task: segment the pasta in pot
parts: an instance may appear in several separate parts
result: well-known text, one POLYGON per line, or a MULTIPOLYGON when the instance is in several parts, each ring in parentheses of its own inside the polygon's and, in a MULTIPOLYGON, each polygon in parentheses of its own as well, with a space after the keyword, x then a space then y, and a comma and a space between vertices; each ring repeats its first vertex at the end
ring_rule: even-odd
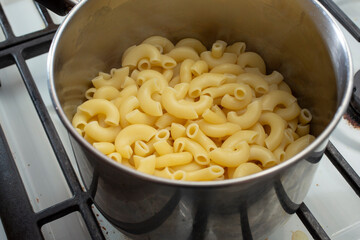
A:
POLYGON ((238 178, 257 173, 274 166, 294 156, 308 146, 315 138, 310 134, 311 111, 300 107, 280 72, 275 71, 267 75, 265 62, 260 55, 254 52, 246 52, 246 43, 239 42, 229 45, 221 40, 217 40, 208 51, 198 39, 186 38, 174 44, 164 37, 152 36, 137 46, 130 46, 122 55, 122 68, 112 69, 109 74, 100 72, 92 81, 93 85, 85 93, 86 101, 79 106, 72 120, 73 127, 100 152, 112 160, 143 173, 178 181, 215 181, 232 178, 238 178))

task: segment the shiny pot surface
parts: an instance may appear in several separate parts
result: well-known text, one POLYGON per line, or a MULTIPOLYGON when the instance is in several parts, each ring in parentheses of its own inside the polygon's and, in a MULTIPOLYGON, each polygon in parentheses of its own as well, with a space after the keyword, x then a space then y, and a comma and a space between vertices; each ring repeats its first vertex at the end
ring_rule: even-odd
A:
POLYGON ((327 138, 340 119, 348 104, 352 89, 352 68, 348 50, 343 36, 327 11, 314 0, 286 0, 280 1, 254 0, 250 1, 228 0, 130 0, 104 1, 88 0, 80 3, 72 10, 59 29, 51 46, 48 63, 51 95, 58 114, 69 133, 81 175, 98 208, 113 224, 126 234, 139 239, 150 237, 154 239, 250 239, 264 239, 279 225, 285 222, 304 199, 327 143, 327 138), (153 34, 169 38, 174 43, 187 36, 201 40, 208 48, 217 38, 230 43, 238 41, 246 42, 248 50, 257 52, 263 57, 269 70, 276 70, 282 73, 299 101, 300 106, 308 108, 313 113, 312 132, 317 138, 310 146, 293 158, 261 173, 239 179, 213 182, 177 182, 145 175, 118 164, 98 152, 71 127, 71 119, 77 108, 84 100, 84 93, 89 87, 92 79, 99 71, 108 72, 112 67, 121 67, 121 55, 126 48, 142 41, 153 34))

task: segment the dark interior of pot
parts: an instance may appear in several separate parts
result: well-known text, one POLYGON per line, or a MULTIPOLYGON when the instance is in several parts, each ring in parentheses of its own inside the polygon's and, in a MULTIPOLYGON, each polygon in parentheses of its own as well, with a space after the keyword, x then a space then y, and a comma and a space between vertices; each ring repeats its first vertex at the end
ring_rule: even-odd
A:
POLYGON ((313 115, 312 134, 318 136, 326 127, 332 119, 348 85, 348 58, 343 43, 338 41, 336 29, 322 10, 310 1, 296 0, 277 1, 257 0, 248 1, 230 0, 135 0, 123 1, 87 1, 70 16, 54 53, 54 78, 57 96, 66 115, 70 120, 77 106, 83 101, 84 92, 90 85, 90 81, 99 71, 108 72, 112 67, 121 67, 121 56, 124 50, 130 46, 140 43, 149 36, 156 35, 167 37, 174 43, 183 38, 190 37, 199 39, 209 48, 214 41, 220 39, 230 43, 243 40, 247 46, 247 51, 254 51, 260 54, 266 62, 268 74, 275 70, 281 72, 297 98, 300 106, 310 109, 313 115), (336 66, 339 62, 344 63, 342 67, 336 66))

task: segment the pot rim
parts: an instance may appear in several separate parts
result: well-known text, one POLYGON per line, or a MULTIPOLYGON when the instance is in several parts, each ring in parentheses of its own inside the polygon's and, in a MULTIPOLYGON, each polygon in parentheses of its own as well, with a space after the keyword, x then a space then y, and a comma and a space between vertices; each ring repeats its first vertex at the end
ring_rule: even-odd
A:
POLYGON ((231 186, 232 185, 245 184, 258 181, 277 174, 309 156, 313 151, 323 143, 328 140, 329 136, 337 125, 348 106, 351 97, 353 86, 353 65, 348 45, 343 34, 332 15, 328 12, 326 8, 317 1, 313 0, 308 0, 323 12, 323 16, 329 22, 336 34, 337 39, 346 55, 345 67, 347 68, 348 75, 346 80, 348 84, 341 101, 332 119, 328 125, 323 131, 309 146, 293 157, 277 165, 254 174, 245 177, 234 179, 229 179, 218 181, 205 181, 201 182, 193 181, 179 181, 162 178, 142 173, 118 163, 99 152, 88 142, 81 136, 80 136, 67 118, 62 108, 56 93, 54 79, 54 57, 62 35, 70 21, 76 13, 87 1, 82 1, 74 7, 66 17, 55 34, 54 38, 50 47, 47 62, 48 85, 52 102, 59 117, 66 129, 79 144, 95 155, 98 161, 102 161, 124 173, 131 175, 145 181, 149 181, 158 184, 180 187, 210 188, 231 186))

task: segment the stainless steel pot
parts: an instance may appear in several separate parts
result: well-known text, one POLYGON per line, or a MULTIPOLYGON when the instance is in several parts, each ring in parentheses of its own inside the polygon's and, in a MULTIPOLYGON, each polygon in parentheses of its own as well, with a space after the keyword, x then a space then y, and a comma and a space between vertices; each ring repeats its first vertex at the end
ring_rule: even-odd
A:
POLYGON ((352 66, 347 45, 341 32, 328 12, 316 0, 171 0, 109 0, 103 1, 89 0, 83 1, 73 8, 56 34, 49 53, 48 67, 51 97, 59 116, 69 133, 82 178, 96 205, 105 216, 124 233, 134 238, 169 239, 264 239, 278 226, 284 223, 297 209, 307 193, 331 132, 339 121, 348 104, 352 90, 352 66), (145 175, 120 165, 100 154, 72 128, 71 119, 77 106, 83 101, 84 91, 89 87, 90 81, 99 71, 107 72, 113 67, 120 67, 122 52, 128 47, 139 42, 152 35, 164 36, 175 42, 185 37, 195 37, 208 46, 218 38, 228 42, 245 41, 249 49, 263 56, 269 69, 281 72, 299 100, 300 105, 310 109, 313 114, 312 132, 317 138, 309 147, 291 159, 263 172, 239 179, 213 182, 177 182, 145 175))

